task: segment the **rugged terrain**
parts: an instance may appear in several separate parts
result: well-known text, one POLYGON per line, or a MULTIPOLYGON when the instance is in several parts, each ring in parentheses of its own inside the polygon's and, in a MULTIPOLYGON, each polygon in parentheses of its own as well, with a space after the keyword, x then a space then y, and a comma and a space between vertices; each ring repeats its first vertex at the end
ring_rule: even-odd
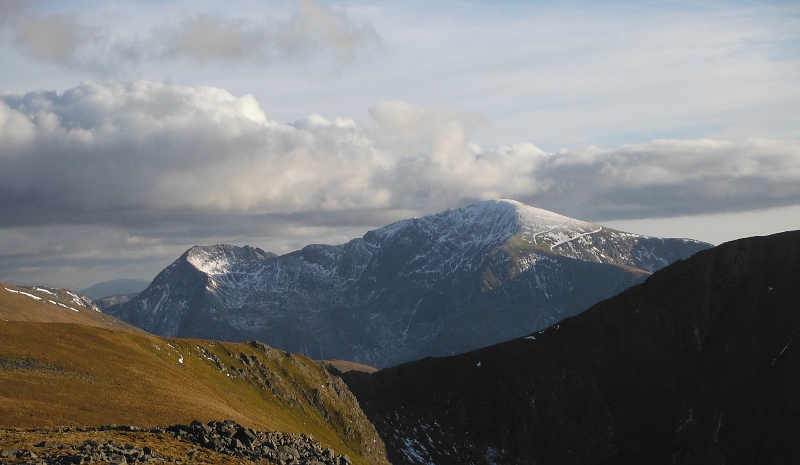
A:
POLYGON ((324 365, 301 355, 276 350, 258 342, 227 343, 194 339, 167 339, 153 336, 85 306, 56 297, 63 291, 41 288, 22 288, 0 283, 0 429, 0 449, 5 450, 21 437, 76 428, 98 428, 104 425, 133 425, 147 429, 168 425, 228 420, 254 430, 310 435, 324 447, 351 458, 354 463, 386 463, 383 444, 342 380, 330 374, 324 365))
POLYGON ((97 428, 71 428, 19 430, 6 430, 0 433, 0 464, 41 464, 110 463, 114 464, 137 463, 237 463, 265 463, 281 465, 309 464, 314 465, 352 465, 350 457, 340 455, 331 449, 325 447, 308 435, 260 431, 244 427, 230 420, 205 423, 194 421, 188 425, 175 425, 145 429, 139 427, 111 425, 97 428))
POLYGON ((343 375, 385 441, 393 464, 617 464, 640 463, 777 464, 800 463, 800 244, 800 231, 734 241, 700 253, 656 272, 643 283, 551 327, 511 341, 453 357, 424 359, 370 374, 350 372, 343 375))
POLYGON ((383 367, 432 355, 451 355, 507 340, 551 325, 625 289, 661 267, 711 246, 691 240, 644 237, 617 231, 508 200, 496 200, 395 223, 339 246, 313 245, 279 257, 253 247, 214 246, 194 247, 161 272, 147 289, 129 301, 110 306, 104 311, 154 334, 237 341, 260 340, 281 349, 300 352, 318 359, 342 359, 383 367))

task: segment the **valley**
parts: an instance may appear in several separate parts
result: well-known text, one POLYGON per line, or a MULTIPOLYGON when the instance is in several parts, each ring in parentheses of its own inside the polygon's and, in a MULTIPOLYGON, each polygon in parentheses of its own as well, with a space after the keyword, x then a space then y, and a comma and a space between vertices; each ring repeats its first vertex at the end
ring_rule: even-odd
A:
MULTIPOLYGON (((363 464, 417 465, 551 463, 791 463, 800 458, 800 359, 793 343, 800 332, 800 231, 743 239, 712 248, 694 241, 636 237, 506 202, 499 208, 482 206, 389 226, 343 246, 314 246, 280 257, 250 247, 195 247, 161 273, 146 290, 121 305, 152 305, 150 315, 171 331, 227 331, 256 317, 242 310, 259 285, 277 286, 309 305, 325 296, 342 306, 342 297, 332 298, 338 285, 401 284, 376 302, 407 302, 410 315, 381 331, 403 341, 422 338, 414 333, 434 316, 451 318, 425 346, 445 356, 428 356, 378 369, 352 358, 323 359, 271 347, 282 338, 236 342, 212 338, 158 336, 103 312, 89 299, 67 290, 0 284, 0 447, 1 463, 156 462, 188 463, 363 464), (462 296, 454 285, 471 280, 473 295, 462 296), (542 326, 513 337, 537 317, 542 326), (432 226, 468 217, 453 229, 432 226), (547 302, 558 300, 562 312, 548 313, 547 302), (584 311, 562 311, 568 305, 585 304, 584 311), (599 294, 620 291, 596 304, 599 294), (460 237, 456 242, 441 235, 442 230, 460 237), (473 244, 469 253, 453 244, 473 244), (488 211, 493 215, 490 221, 477 220, 488 211), (425 289, 422 299, 408 296, 425 289)), ((330 339, 335 329, 325 309, 275 328, 291 341, 297 333, 321 346, 354 341, 330 339), (322 333, 295 324, 314 320, 322 333)), ((349 325, 364 334, 390 316, 351 320, 349 325)))

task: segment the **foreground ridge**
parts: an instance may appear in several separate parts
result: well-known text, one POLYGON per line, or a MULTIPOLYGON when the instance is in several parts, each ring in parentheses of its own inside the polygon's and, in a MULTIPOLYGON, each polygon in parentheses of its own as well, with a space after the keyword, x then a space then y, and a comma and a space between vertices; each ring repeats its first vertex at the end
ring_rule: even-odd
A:
POLYGON ((737 240, 697 254, 654 273, 645 282, 553 326, 507 342, 452 357, 424 359, 371 373, 348 372, 342 375, 384 441, 391 463, 414 465, 554 463, 590 464, 607 463, 687 464, 700 463, 750 464, 757 463, 800 463, 800 352, 797 339, 800 329, 800 230, 768 236, 737 240))

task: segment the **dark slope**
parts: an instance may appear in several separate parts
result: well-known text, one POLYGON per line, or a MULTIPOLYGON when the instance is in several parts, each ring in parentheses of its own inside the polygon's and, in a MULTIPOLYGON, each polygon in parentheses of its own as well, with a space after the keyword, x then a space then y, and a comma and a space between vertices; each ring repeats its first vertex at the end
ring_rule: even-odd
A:
POLYGON ((690 240, 646 237, 613 230, 508 200, 487 201, 425 217, 403 220, 339 246, 313 245, 279 257, 251 247, 216 246, 194 247, 160 273, 148 288, 129 301, 105 309, 109 314, 159 335, 243 341, 257 339, 284 350, 301 352, 316 359, 342 359, 383 367, 432 355, 451 355, 517 337, 551 325, 633 285, 653 271, 711 245, 690 240))
POLYGON ((369 374, 350 372, 343 376, 386 443, 392 463, 481 464, 588 463, 707 463, 711 464, 800 463, 800 231, 731 242, 699 253, 653 274, 643 283, 537 334, 458 356, 417 361, 369 374))

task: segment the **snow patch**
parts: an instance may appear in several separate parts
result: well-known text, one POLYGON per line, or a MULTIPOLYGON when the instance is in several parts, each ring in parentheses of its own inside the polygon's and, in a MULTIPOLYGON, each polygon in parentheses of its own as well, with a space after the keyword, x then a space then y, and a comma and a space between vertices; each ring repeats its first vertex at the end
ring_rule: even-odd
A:
POLYGON ((57 297, 57 295, 53 292, 47 289, 39 287, 34 287, 33 289, 39 292, 40 292, 52 295, 57 297))
POLYGON ((80 311, 79 310, 72 307, 66 305, 62 303, 58 302, 48 299, 48 303, 49 302, 55 305, 60 306, 67 309, 80 313, 80 311))
POLYGON ((41 301, 42 299, 41 297, 25 292, 11 289, 7 288, 5 288, 7 291, 18 294, 23 295, 27 297, 33 298, 33 299, 41 301))

